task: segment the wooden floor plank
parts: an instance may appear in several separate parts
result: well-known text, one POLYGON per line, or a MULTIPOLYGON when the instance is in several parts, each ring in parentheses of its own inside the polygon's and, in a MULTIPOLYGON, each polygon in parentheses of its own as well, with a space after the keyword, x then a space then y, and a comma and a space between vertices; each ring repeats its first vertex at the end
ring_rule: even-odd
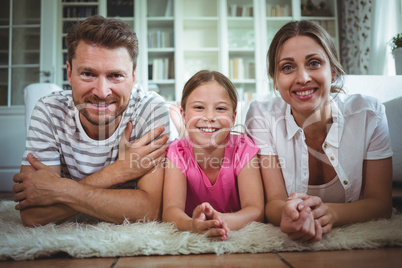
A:
POLYGON ((62 258, 39 259, 32 261, 8 261, 0 262, 0 267, 11 268, 52 268, 56 267, 65 268, 77 268, 81 267, 90 268, 100 268, 104 267, 107 268, 111 267, 114 262, 115 258, 95 258, 79 259, 75 259, 68 257, 64 257, 62 258))
POLYGON ((309 268, 314 267, 337 268, 342 267, 365 268, 376 267, 398 268, 402 267, 402 248, 380 248, 382 249, 362 250, 353 250, 331 251, 307 252, 295 252, 277 253, 293 267, 298 268, 308 267, 309 268))
POLYGON ((288 266, 283 263, 274 253, 265 253, 263 254, 233 254, 217 255, 213 254, 195 255, 165 256, 156 256, 132 257, 120 258, 114 268, 124 268, 143 267, 150 268, 154 267, 173 268, 188 267, 192 268, 203 267, 232 267, 247 268, 251 267, 260 268, 260 267, 287 268, 288 266))

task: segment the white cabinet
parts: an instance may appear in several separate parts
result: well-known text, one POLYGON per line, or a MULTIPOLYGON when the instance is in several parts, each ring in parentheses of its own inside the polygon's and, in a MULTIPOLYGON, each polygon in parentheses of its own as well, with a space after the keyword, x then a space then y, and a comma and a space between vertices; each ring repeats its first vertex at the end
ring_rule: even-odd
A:
POLYGON ((60 0, 60 20, 62 32, 59 46, 61 50, 60 56, 59 83, 67 87, 65 64, 67 52, 63 45, 68 25, 89 15, 98 14, 108 17, 116 17, 125 21, 136 31, 139 41, 139 54, 137 74, 137 82, 148 90, 155 90, 168 101, 180 100, 182 88, 187 80, 196 72, 202 69, 218 70, 230 78, 238 90, 240 100, 246 102, 256 98, 260 99, 272 94, 272 87, 267 76, 266 55, 270 42, 277 31, 286 23, 293 20, 307 19, 319 22, 334 38, 338 47, 337 4, 335 0, 199 0, 60 0))

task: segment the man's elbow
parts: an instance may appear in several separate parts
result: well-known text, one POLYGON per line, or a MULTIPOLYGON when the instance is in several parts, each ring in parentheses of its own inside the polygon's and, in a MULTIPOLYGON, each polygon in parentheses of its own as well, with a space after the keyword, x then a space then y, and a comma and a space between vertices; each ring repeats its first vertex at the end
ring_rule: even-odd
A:
POLYGON ((28 213, 20 212, 20 217, 22 222, 25 227, 33 227, 45 225, 49 223, 51 222, 49 221, 43 217, 39 217, 35 215, 32 215, 28 213))

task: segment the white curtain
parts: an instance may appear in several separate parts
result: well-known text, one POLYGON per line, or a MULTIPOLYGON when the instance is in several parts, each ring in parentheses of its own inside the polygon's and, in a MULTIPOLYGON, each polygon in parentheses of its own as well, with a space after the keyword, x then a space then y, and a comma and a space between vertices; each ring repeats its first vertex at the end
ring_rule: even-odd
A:
POLYGON ((374 0, 372 5, 373 5, 372 19, 371 26, 372 24, 371 30, 369 62, 368 74, 377 75, 395 75, 395 67, 389 44, 390 41, 393 36, 402 31, 401 0, 389 0, 385 1, 381 0, 374 0))
POLYGON ((393 36, 402 31, 402 0, 340 0, 340 9, 341 56, 341 60, 346 73, 353 74, 391 75, 395 74, 394 62, 390 51, 389 42, 393 36))

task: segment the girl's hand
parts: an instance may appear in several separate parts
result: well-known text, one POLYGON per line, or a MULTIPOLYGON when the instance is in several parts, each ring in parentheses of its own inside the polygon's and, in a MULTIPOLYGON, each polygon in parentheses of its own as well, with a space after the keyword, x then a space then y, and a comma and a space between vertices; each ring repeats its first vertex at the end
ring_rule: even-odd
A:
POLYGON ((315 220, 310 207, 306 207, 300 211, 297 206, 304 200, 300 198, 293 197, 289 198, 284 209, 282 213, 282 217, 280 227, 282 232, 286 233, 290 239, 294 240, 309 241, 317 241, 321 240, 322 236, 322 229, 318 222, 315 220))
POLYGON ((217 240, 222 240, 222 241, 227 239, 229 235, 229 230, 225 222, 224 222, 222 214, 218 212, 208 203, 203 203, 196 207, 193 213, 192 222, 192 232, 203 234, 206 234, 207 236, 217 240))
POLYGON ((324 234, 328 233, 332 230, 333 222, 333 216, 326 204, 322 202, 321 198, 314 196, 309 196, 303 193, 292 193, 289 198, 292 199, 304 200, 298 203, 297 208, 300 211, 307 207, 310 207, 315 220, 319 223, 322 228, 322 233, 324 234))

